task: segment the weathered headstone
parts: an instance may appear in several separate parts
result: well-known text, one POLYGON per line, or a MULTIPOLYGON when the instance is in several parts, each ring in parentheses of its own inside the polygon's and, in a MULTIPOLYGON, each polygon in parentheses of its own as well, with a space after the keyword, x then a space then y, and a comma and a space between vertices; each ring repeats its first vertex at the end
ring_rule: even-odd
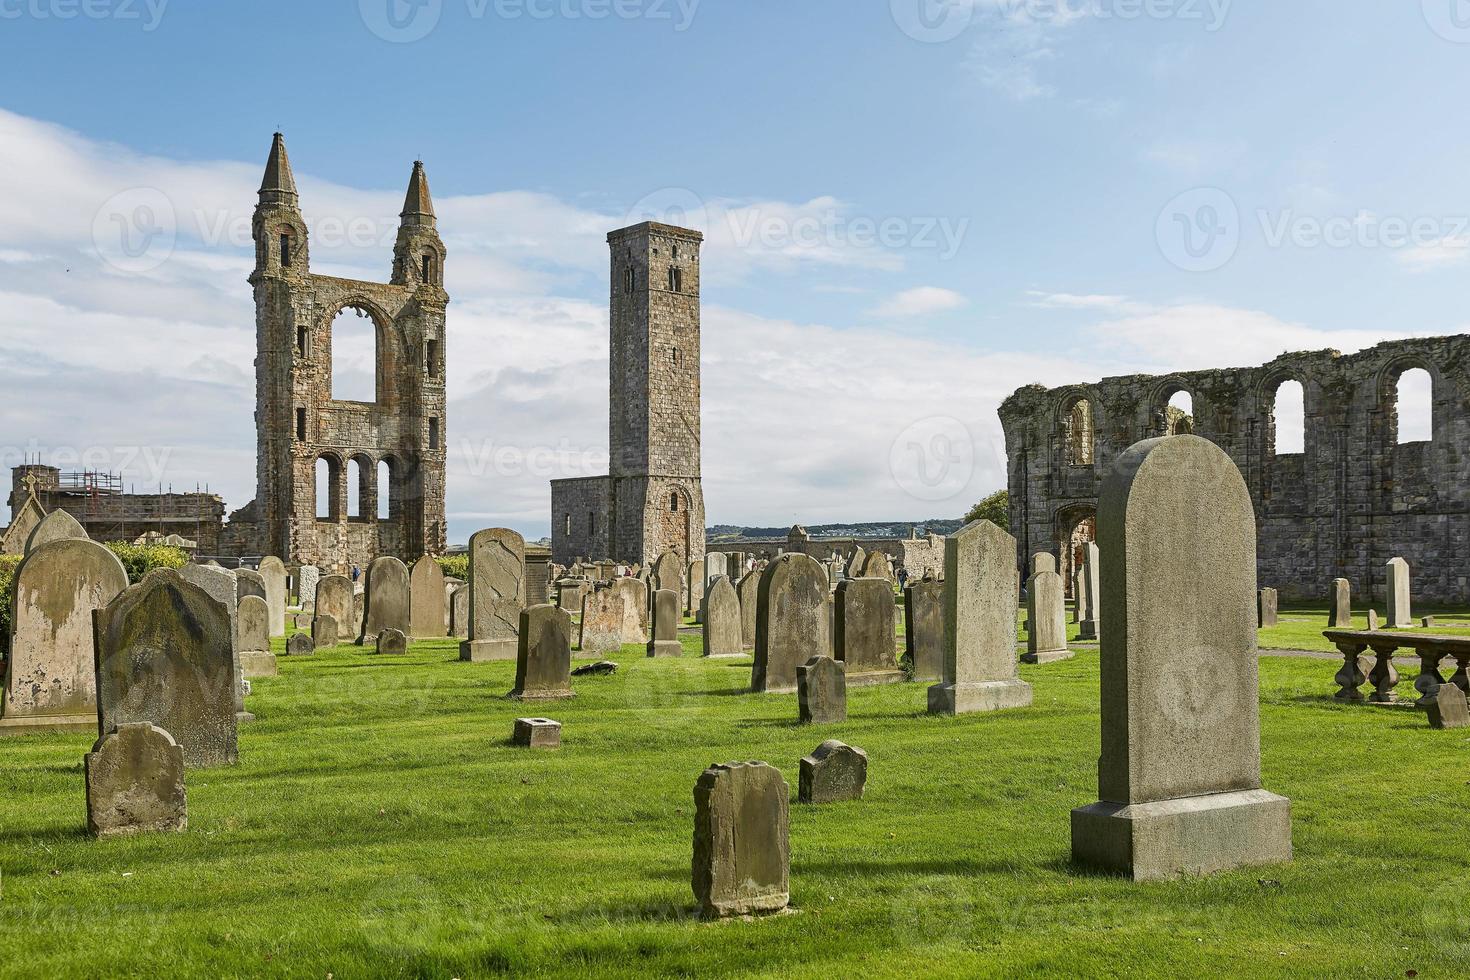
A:
POLYGON ((905 646, 915 681, 939 681, 943 679, 944 661, 944 591, 941 582, 922 581, 908 585, 904 592, 905 618, 905 646))
POLYGON ((867 752, 837 740, 827 740, 800 761, 798 802, 806 804, 821 804, 862 799, 864 793, 868 761, 867 752))
POLYGON ((623 595, 610 587, 591 590, 586 595, 582 605, 578 646, 584 656, 599 656, 621 650, 625 615, 623 595))
POLYGON ((542 718, 517 718, 514 723, 512 745, 528 748, 551 749, 559 747, 561 738, 561 723, 554 720, 542 718))
POLYGON ((1063 583, 1059 573, 1048 568, 1031 575, 1027 588, 1028 633, 1026 652, 1021 659, 1025 662, 1034 664, 1051 663, 1075 656, 1068 648, 1063 583))
POLYGON ((727 566, 727 556, 720 552, 707 552, 704 559, 703 580, 706 590, 716 577, 729 577, 729 570, 727 566))
POLYGON ((856 546, 848 560, 844 569, 844 578, 860 578, 866 561, 866 551, 860 546, 856 546))
POLYGON ((746 573, 739 581, 737 588, 741 610, 741 637, 742 649, 749 651, 754 649, 756 632, 756 613, 758 604, 759 586, 761 574, 757 570, 746 573))
POLYGON ((1367 613, 1367 630, 1374 631, 1381 629, 1381 624, 1379 615, 1376 609, 1369 609, 1367 613))
POLYGON ((128 723, 99 738, 84 759, 89 834, 99 838, 140 833, 185 831, 187 824, 184 753, 170 733, 149 723, 128 723))
POLYGON ((739 596, 727 576, 719 576, 709 584, 703 602, 703 655, 709 657, 738 656, 742 654, 741 615, 739 596))
POLYGON ((1386 567, 1386 581, 1387 619, 1389 628, 1412 628, 1414 625, 1411 612, 1410 569, 1406 560, 1401 557, 1396 557, 1389 560, 1386 567))
POLYGON ((3 710, 0 714, 0 734, 87 730, 95 726, 97 701, 92 613, 113 601, 129 584, 122 562, 107 548, 88 539, 55 537, 35 546, 16 567, 11 600, 10 649, 6 672, 3 710))
POLYGON ((700 563, 689 563, 686 575, 684 579, 685 591, 683 598, 683 611, 685 615, 694 618, 698 623, 705 586, 705 581, 700 563))
POLYGON ((329 614, 319 612, 313 617, 312 630, 312 640, 315 648, 333 647, 341 642, 341 630, 334 617, 329 614))
POLYGON ((307 632, 296 632, 287 640, 286 651, 287 656, 307 656, 315 653, 316 645, 311 634, 307 632))
POLYGON ((1427 699, 1425 705, 1430 726, 1435 729, 1456 729, 1470 727, 1470 710, 1465 693, 1454 683, 1440 684, 1434 697, 1427 699))
POLYGON ((580 611, 582 604, 589 589, 587 580, 582 578, 565 578, 557 581, 557 605, 569 614, 580 611))
POLYGON ((1083 560, 1077 585, 1079 608, 1079 639, 1094 640, 1098 638, 1098 626, 1100 587, 1099 551, 1095 542, 1088 542, 1084 545, 1083 560))
POLYGON ((269 637, 284 637, 286 633, 286 608, 288 604, 288 577, 284 563, 276 556, 265 556, 259 563, 258 572, 265 588, 269 619, 269 637))
POLYGON ((297 572, 297 588, 298 598, 303 610, 308 611, 314 610, 317 589, 321 578, 321 571, 319 567, 314 565, 302 565, 297 572))
POLYGON ((621 639, 623 643, 647 644, 648 638, 649 599, 646 584, 635 577, 620 577, 614 583, 611 590, 623 600, 624 619, 621 630, 621 639))
POLYGON ((239 664, 245 678, 251 679, 276 675, 278 671, 276 659, 270 648, 270 615, 266 600, 254 595, 247 595, 239 600, 236 625, 239 664))
POLYGON ((411 593, 408 570, 402 561, 392 556, 382 556, 373 560, 367 570, 367 582, 364 592, 363 627, 357 641, 359 645, 373 645, 381 631, 395 629, 407 635, 411 627, 410 618, 411 593))
POLYGON ((356 638, 358 632, 354 627, 354 596, 351 580, 342 575, 328 575, 319 580, 317 591, 313 632, 316 636, 318 646, 333 646, 356 638), (338 631, 338 635, 329 641, 316 622, 331 619, 338 631))
POLYGON ((183 750, 186 765, 193 769, 236 762, 235 666, 227 608, 172 569, 156 569, 95 614, 99 734, 107 734, 130 722, 148 722, 169 732, 183 750))
POLYGON ((1279 619, 1278 607, 1279 603, 1277 590, 1273 588, 1262 588, 1257 591, 1257 620, 1260 628, 1274 627, 1278 625, 1279 619))
POLYGON ((758 593, 755 659, 752 671, 752 690, 758 692, 788 692, 796 689, 797 668, 815 656, 832 656, 830 603, 825 571, 815 559, 801 553, 786 553, 769 563, 762 573, 758 593))
POLYGON ((451 595, 449 606, 450 616, 448 635, 464 640, 468 638, 470 628, 469 624, 470 614, 470 587, 466 584, 455 589, 451 595))
POLYGON ((836 592, 833 642, 835 658, 843 662, 848 685, 859 686, 901 682, 906 678, 896 661, 896 611, 892 587, 887 578, 865 577, 841 582, 836 592))
POLYGON ((255 716, 245 710, 244 699, 246 683, 239 657, 239 640, 237 630, 238 602, 238 581, 234 572, 223 568, 216 563, 210 562, 203 565, 189 564, 177 570, 184 580, 202 589, 226 610, 229 621, 229 634, 234 662, 234 694, 237 722, 242 723, 253 721, 255 716))
POLYGON ((392 627, 383 630, 378 633, 375 642, 375 652, 380 655, 405 655, 408 651, 408 643, 406 635, 400 630, 392 627))
POLYGON ((891 584, 892 580, 890 563, 887 555, 877 550, 867 553, 858 578, 872 578, 881 579, 891 584))
POLYGON ((1059 573, 1057 558, 1049 552, 1039 552, 1032 555, 1031 563, 1031 575, 1046 571, 1059 573))
POLYGON ((717 764, 705 770, 694 787, 695 823, 691 886, 704 916, 709 918, 773 912, 786 908, 789 901, 789 787, 778 770, 762 762, 717 764))
POLYGON ((411 635, 417 638, 438 638, 446 636, 448 631, 446 596, 443 573, 436 559, 426 555, 416 561, 410 573, 410 613, 411 635))
POLYGON ((1101 754, 1098 765, 1100 802, 1071 811, 1073 860, 1144 881, 1291 859, 1290 801, 1261 789, 1255 600, 1256 524, 1250 494, 1232 459, 1214 443, 1196 436, 1179 435, 1138 442, 1115 459, 1101 487, 1097 520, 1102 558, 1103 616, 1110 629, 1101 636, 1101 754))
MULTIPOLYGON (((674 591, 679 597, 683 595, 683 584, 684 566, 678 555, 670 550, 658 555, 651 571, 650 592, 661 590, 674 591)), ((652 593, 649 600, 652 601, 652 593)))
POLYGON ((517 662, 515 685, 509 696, 521 700, 536 700, 568 698, 574 696, 570 684, 571 636, 571 618, 565 611, 556 606, 545 604, 522 610, 519 616, 517 662))
POLYGON ((943 682, 928 688, 928 712, 935 714, 955 714, 1021 707, 1032 703, 1032 689, 1016 675, 1014 594, 1016 542, 1013 537, 989 521, 980 520, 945 538, 944 618, 945 622, 945 669, 943 682))
POLYGON ((89 536, 80 523, 68 512, 59 508, 53 510, 40 520, 28 535, 24 545, 24 554, 28 555, 43 544, 63 540, 89 540, 89 536))
POLYGON ((799 721, 804 724, 826 724, 839 723, 846 720, 846 681, 844 664, 830 657, 817 655, 797 669, 797 682, 799 721))
POLYGON ((264 599, 268 599, 264 578, 259 572, 253 569, 241 567, 233 570, 237 585, 237 601, 248 595, 254 595, 264 599))
POLYGON ((669 590, 658 590, 654 595, 652 624, 646 653, 650 657, 675 657, 682 656, 682 647, 677 638, 679 619, 679 604, 677 595, 669 590))

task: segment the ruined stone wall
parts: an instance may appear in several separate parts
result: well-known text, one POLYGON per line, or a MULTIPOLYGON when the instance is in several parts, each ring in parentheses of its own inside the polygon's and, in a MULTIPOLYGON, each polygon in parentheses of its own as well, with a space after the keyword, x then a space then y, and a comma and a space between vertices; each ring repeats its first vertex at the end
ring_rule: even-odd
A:
POLYGON ((65 510, 78 520, 91 538, 98 541, 132 541, 146 533, 175 534, 198 543, 200 553, 211 554, 218 548, 224 513, 224 502, 218 495, 207 493, 165 493, 145 494, 118 492, 96 493, 62 488, 62 472, 56 467, 33 464, 14 468, 9 503, 13 514, 27 498, 30 489, 23 481, 28 474, 34 476, 36 500, 46 512, 65 510))
MULTIPOLYGON (((1261 367, 1119 377, 1056 389, 1031 386, 1016 391, 999 409, 1007 443, 1011 525, 1018 542, 1018 564, 1039 550, 1059 554, 1078 522, 1095 516, 1099 485, 1113 459, 1135 441, 1169 434, 1168 400, 1181 390, 1193 400, 1192 431, 1219 444, 1239 466, 1254 502, 1258 526, 1258 568, 1261 585, 1278 588, 1283 598, 1326 600, 1334 577, 1349 578, 1356 599, 1382 596, 1385 562, 1397 555, 1409 561, 1415 598, 1440 604, 1470 601, 1465 556, 1470 534, 1470 338, 1457 336, 1388 342, 1346 357, 1334 351, 1286 354, 1261 367), (1397 385, 1402 373, 1418 367, 1433 379, 1431 441, 1398 443, 1397 385), (1302 384, 1305 398, 1304 453, 1277 454, 1274 404, 1279 386, 1290 379, 1302 384), (1072 435, 1077 401, 1088 401, 1093 441, 1090 463, 1072 435)), ((1202 546, 1207 546, 1210 528, 1199 528, 1202 546)))
POLYGON ((554 552, 559 563, 569 564, 579 558, 592 559, 609 555, 614 502, 611 477, 589 477, 552 481, 552 513, 554 552))
POLYGON ((787 552, 801 553, 825 561, 835 554, 844 559, 850 558, 857 547, 862 547, 865 553, 882 552, 915 575, 921 576, 928 570, 939 576, 943 569, 944 536, 930 534, 923 537, 911 538, 814 538, 795 535, 784 539, 738 539, 709 545, 707 550, 726 553, 740 553, 768 559, 787 552))

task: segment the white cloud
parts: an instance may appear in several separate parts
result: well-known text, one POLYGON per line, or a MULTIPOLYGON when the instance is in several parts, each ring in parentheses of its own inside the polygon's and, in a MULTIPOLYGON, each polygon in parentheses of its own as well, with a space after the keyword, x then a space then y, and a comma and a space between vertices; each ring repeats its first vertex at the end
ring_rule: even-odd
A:
POLYGON ((1437 241, 1407 248, 1397 253, 1398 262, 1411 272, 1428 272, 1461 266, 1470 258, 1470 235, 1449 235, 1437 241))
POLYGON ((945 288, 926 286, 906 290, 891 297, 873 309, 869 315, 882 318, 910 318, 959 309, 967 305, 967 300, 959 293, 945 288))

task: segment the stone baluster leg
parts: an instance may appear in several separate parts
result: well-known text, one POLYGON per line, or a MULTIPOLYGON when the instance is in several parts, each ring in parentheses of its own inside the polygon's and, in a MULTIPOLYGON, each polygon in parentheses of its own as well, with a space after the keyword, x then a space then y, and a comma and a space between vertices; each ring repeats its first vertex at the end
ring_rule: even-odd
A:
POLYGON ((1338 699, 1357 702, 1364 701, 1364 696, 1359 689, 1366 680, 1365 674, 1360 665, 1360 656, 1366 648, 1366 643, 1354 643, 1340 642, 1336 644, 1345 661, 1334 678, 1340 689, 1333 696, 1338 699))
POLYGON ((1416 707, 1427 708, 1429 702, 1437 696, 1438 689, 1446 682, 1439 669, 1439 663, 1443 655, 1439 651, 1422 650, 1418 652, 1421 663, 1420 675, 1415 679, 1414 686, 1420 696, 1416 703, 1416 707))
POLYGON ((1397 646, 1375 646, 1372 651, 1377 659, 1368 679, 1375 689, 1368 699, 1370 703, 1387 704, 1397 703, 1398 698, 1393 689, 1399 681, 1399 675, 1393 664, 1393 654, 1397 646))

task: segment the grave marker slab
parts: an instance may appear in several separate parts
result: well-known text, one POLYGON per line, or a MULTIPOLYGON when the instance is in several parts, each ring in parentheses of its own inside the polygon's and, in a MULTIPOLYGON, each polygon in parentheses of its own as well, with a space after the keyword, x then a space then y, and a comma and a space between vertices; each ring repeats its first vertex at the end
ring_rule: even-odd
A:
POLYGON ((437 561, 426 554, 417 560, 410 572, 410 615, 411 635, 417 638, 434 638, 445 637, 448 633, 448 618, 444 574, 437 561))
POLYGON ((789 904, 789 787, 778 770, 762 762, 712 765, 700 776, 694 788, 695 822, 691 886, 705 918, 776 912, 789 904))
POLYGON ((571 636, 571 618, 565 611, 556 606, 547 604, 532 607, 521 612, 519 617, 517 665, 515 685, 509 696, 519 700, 539 700, 569 698, 574 696, 570 684, 571 636))
POLYGON ((647 656, 652 657, 675 657, 682 656, 682 647, 677 638, 679 618, 679 603, 677 595, 670 590, 661 589, 654 593, 651 637, 647 644, 647 656))
POLYGON ((598 656, 619 651, 622 647, 625 612, 623 595, 610 587, 595 589, 587 593, 582 604, 578 646, 584 656, 598 656))
POLYGON ((521 535, 509 529, 493 528, 476 532, 469 541, 469 562, 470 614, 469 639, 460 644, 460 660, 474 662, 509 660, 516 657, 520 614, 527 605, 525 543, 521 535))
POLYGON ((149 723, 128 723, 99 738, 84 759, 89 834, 99 838, 150 832, 180 832, 187 828, 187 807, 184 752, 169 733, 149 723))
POLYGON ((896 660, 896 611, 892 587, 888 579, 881 577, 866 577, 840 582, 835 596, 834 649, 835 658, 843 663, 848 685, 859 686, 901 682, 906 679, 896 660))
POLYGON ((798 802, 806 804, 821 804, 862 799, 864 793, 869 757, 863 749, 849 746, 838 740, 827 740, 808 755, 800 760, 798 802))
POLYGON ((905 614, 905 649, 913 669, 913 680, 918 681, 939 681, 943 679, 944 661, 943 583, 926 581, 908 585, 904 592, 905 614))
POLYGON ((1075 656, 1068 648, 1063 583, 1057 572, 1044 568, 1030 577, 1027 588, 1028 632, 1027 637, 1027 651, 1022 658, 1023 662, 1034 664, 1052 663, 1075 656))
POLYGON ((703 601, 702 629, 703 655, 707 657, 722 657, 742 655, 741 614, 739 596, 727 576, 719 576, 710 583, 703 601))
POLYGON ((840 723, 846 721, 846 681, 844 665, 830 657, 817 656, 798 668, 797 681, 799 720, 802 724, 827 724, 840 723))
POLYGON ((831 614, 826 572, 815 559, 801 553, 786 553, 771 561, 762 573, 758 593, 755 659, 752 671, 752 690, 758 692, 788 692, 796 689, 797 668, 815 656, 832 655, 831 614))

